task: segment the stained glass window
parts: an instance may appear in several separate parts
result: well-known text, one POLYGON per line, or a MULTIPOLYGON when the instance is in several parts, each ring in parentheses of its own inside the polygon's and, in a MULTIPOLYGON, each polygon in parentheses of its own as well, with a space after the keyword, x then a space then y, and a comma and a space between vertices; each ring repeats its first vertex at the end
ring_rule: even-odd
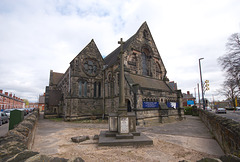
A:
POLYGON ((101 82, 99 82, 98 89, 98 97, 101 97, 101 82))
POLYGON ((147 75, 147 61, 146 54, 143 52, 141 56, 142 58, 142 75, 147 75))
POLYGON ((79 81, 79 96, 82 97, 84 96, 85 98, 87 95, 87 81, 79 81))
POLYGON ((161 72, 162 74, 161 69, 159 63, 156 63, 156 75, 158 79, 161 79, 161 72))
POLYGON ((84 95, 86 98, 87 94, 87 82, 85 80, 84 85, 84 95))
POLYGON ((79 81, 79 96, 82 96, 82 81, 79 81))
POLYGON ((97 63, 94 61, 90 60, 86 60, 84 63, 84 71, 88 74, 93 76, 97 74, 97 63))
POLYGON ((94 97, 97 97, 97 84, 98 83, 94 82, 94 97))

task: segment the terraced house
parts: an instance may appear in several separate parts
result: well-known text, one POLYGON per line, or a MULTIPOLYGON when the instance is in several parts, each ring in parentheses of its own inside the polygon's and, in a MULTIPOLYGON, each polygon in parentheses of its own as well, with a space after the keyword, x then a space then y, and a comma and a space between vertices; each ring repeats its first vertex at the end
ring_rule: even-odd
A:
MULTIPOLYGON (((116 112, 119 106, 119 60, 120 46, 107 56, 103 58, 94 40, 91 40, 89 44, 70 62, 70 66, 65 73, 50 72, 49 86, 46 87, 45 111, 45 115, 52 115, 56 114, 65 118, 65 120, 71 120, 82 119, 92 117, 103 117, 112 112, 116 112)), ((123 47, 125 83, 124 89, 125 91, 125 103, 128 112, 135 112, 138 123, 146 123, 150 121, 164 122, 165 119, 174 118, 178 118, 182 111, 177 111, 177 108, 182 107, 182 95, 181 90, 177 90, 176 87, 172 88, 166 75, 167 71, 164 65, 159 52, 146 22, 144 22, 135 34, 124 43, 123 47)))
POLYGON ((3 94, 3 90, 0 89, 0 110, 3 109, 21 108, 24 108, 25 107, 25 103, 23 99, 21 99, 18 97, 17 97, 11 93, 6 92, 4 93, 3 94))

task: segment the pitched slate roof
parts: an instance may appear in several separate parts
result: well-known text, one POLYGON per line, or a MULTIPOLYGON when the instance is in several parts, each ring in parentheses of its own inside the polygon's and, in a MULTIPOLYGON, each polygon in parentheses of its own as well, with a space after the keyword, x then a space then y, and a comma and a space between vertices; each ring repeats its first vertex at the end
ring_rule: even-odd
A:
POLYGON ((58 83, 62 77, 63 75, 63 73, 52 72, 52 83, 56 85, 57 83, 58 85, 58 83))
POLYGON ((183 93, 183 98, 189 99, 194 98, 196 97, 193 97, 193 94, 189 94, 183 93))
POLYGON ((140 86, 140 87, 149 89, 153 89, 157 90, 164 91, 172 92, 171 88, 166 84, 167 83, 161 80, 156 79, 144 76, 137 75, 128 73, 125 73, 125 77, 127 80, 129 84, 139 84, 140 86))
MULTIPOLYGON (((106 64, 106 65, 110 66, 116 63, 118 59, 118 56, 120 52, 120 46, 117 48, 107 56, 104 58, 104 60, 106 64)), ((126 41, 125 42, 123 46, 123 50, 126 50, 130 44, 135 38, 139 32, 140 29, 145 25, 147 25, 146 22, 144 22, 135 34, 126 41)))
MULTIPOLYGON (((104 60, 106 64, 106 65, 110 66, 116 63, 117 60, 119 59, 118 56, 120 52, 120 46, 117 48, 107 56, 104 58, 104 60)), ((136 34, 133 35, 133 36, 126 41, 125 42, 123 46, 123 50, 126 50, 129 45, 132 41, 136 34)))

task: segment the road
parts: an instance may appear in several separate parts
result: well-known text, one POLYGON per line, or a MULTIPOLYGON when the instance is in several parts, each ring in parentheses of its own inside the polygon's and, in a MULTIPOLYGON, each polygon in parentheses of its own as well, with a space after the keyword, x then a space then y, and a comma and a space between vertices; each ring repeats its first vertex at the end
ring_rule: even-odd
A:
MULTIPOLYGON (((231 119, 240 123, 240 111, 237 111, 233 112, 235 111, 230 111, 228 110, 226 114, 221 114, 223 113, 219 114, 216 115, 218 115, 226 118, 231 119)), ((215 113, 215 111, 212 111, 212 113, 215 113)))
POLYGON ((0 137, 1 137, 7 134, 9 126, 9 122, 7 123, 6 123, 1 126, 0 127, 0 137))

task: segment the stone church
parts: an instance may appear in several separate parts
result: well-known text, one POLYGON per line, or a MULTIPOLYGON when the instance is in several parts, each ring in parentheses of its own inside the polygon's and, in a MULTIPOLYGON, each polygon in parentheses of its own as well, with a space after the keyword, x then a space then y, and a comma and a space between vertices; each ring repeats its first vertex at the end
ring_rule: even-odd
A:
MULTIPOLYGON (((103 58, 94 40, 91 40, 89 44, 70 62, 70 66, 65 73, 50 72, 49 86, 46 87, 45 110, 45 116, 50 115, 55 115, 62 116, 66 121, 71 120, 75 120, 91 118, 105 117, 112 112, 116 112, 119 106, 119 60, 120 46, 104 58, 103 58)), ((183 113, 181 108, 182 106, 182 93, 171 85, 166 75, 167 72, 152 36, 148 26, 145 21, 135 34, 124 42, 123 48, 125 84, 124 88, 125 92, 125 104, 128 112, 134 112, 138 123, 143 124, 154 121, 163 122, 174 119, 179 119, 183 113)))

